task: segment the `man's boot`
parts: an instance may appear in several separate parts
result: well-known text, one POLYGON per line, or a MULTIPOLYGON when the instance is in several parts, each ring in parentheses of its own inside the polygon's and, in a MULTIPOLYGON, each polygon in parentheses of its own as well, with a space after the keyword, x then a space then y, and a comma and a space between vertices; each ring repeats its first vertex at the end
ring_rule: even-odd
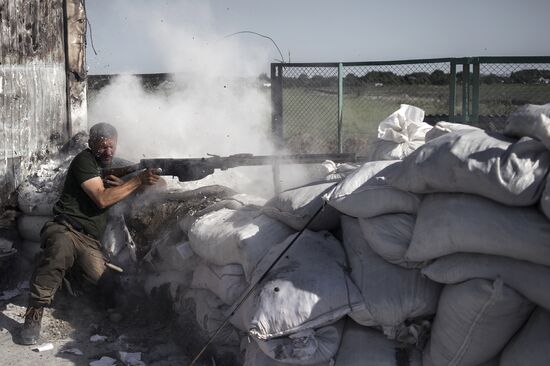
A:
POLYGON ((40 335, 41 328, 41 324, 43 313, 44 307, 37 307, 29 306, 25 314, 25 320, 20 335, 20 340, 23 345, 33 345, 37 343, 39 339, 40 335))

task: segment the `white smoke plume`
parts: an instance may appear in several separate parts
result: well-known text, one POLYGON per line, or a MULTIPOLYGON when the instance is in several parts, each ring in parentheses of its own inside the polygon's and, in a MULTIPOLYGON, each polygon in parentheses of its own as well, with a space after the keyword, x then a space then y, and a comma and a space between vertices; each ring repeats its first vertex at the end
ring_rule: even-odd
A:
POLYGON ((129 75, 116 78, 93 101, 88 110, 90 124, 102 121, 112 123, 119 131, 119 154, 130 159, 145 157, 174 157, 203 156, 207 153, 224 155, 237 152, 264 153, 273 153, 272 144, 269 137, 270 123, 270 93, 258 83, 258 76, 265 71, 268 62, 269 44, 261 45, 254 42, 243 42, 236 37, 228 38, 216 33, 207 3, 190 2, 188 11, 195 15, 195 21, 175 24, 168 20, 161 22, 151 22, 152 14, 145 14, 137 7, 131 20, 141 22, 144 35, 152 39, 158 48, 149 51, 155 52, 163 64, 158 68, 175 73, 177 87, 169 93, 147 93, 141 86, 138 79, 129 75))
MULTIPOLYGON (((142 22, 141 30, 154 40, 158 48, 150 51, 158 53, 161 63, 158 69, 174 71, 176 87, 168 91, 149 92, 143 89, 138 78, 130 75, 119 75, 91 101, 88 111, 89 124, 108 122, 114 125, 119 132, 117 156, 136 161, 142 158, 173 157, 202 157, 208 154, 227 155, 237 153, 270 154, 276 153, 270 135, 271 107, 269 90, 258 81, 258 76, 266 70, 270 61, 269 57, 270 43, 253 42, 236 37, 227 38, 217 32, 207 2, 191 2, 189 11, 194 15, 194 22, 172 23, 168 21, 151 23, 146 19, 152 17, 149 13, 141 15, 138 6, 132 19, 142 22)), ((271 168, 244 170, 254 185, 271 185, 271 168)), ((286 168, 282 175, 288 186, 302 180, 305 174, 298 168, 286 168)))

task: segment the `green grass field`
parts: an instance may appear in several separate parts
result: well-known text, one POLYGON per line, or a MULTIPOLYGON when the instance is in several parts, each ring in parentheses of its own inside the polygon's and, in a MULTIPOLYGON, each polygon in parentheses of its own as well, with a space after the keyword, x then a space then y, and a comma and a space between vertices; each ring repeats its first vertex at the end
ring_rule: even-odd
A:
MULTIPOLYGON (((368 141, 376 137, 378 124, 389 115, 399 108, 400 104, 410 104, 423 109, 432 121, 449 120, 449 87, 433 85, 396 85, 375 87, 370 85, 360 88, 345 90, 343 104, 343 125, 342 129, 344 152, 367 153, 368 141)), ((284 137, 287 144, 294 152, 337 152, 337 140, 338 96, 336 90, 305 89, 296 87, 283 89, 283 111, 284 137)), ((550 85, 500 84, 485 85, 481 84, 479 94, 479 110, 480 120, 489 121, 493 118, 501 121, 519 106, 527 103, 536 104, 550 103, 550 85)), ((461 115, 462 89, 457 85, 456 100, 456 114, 461 115)))

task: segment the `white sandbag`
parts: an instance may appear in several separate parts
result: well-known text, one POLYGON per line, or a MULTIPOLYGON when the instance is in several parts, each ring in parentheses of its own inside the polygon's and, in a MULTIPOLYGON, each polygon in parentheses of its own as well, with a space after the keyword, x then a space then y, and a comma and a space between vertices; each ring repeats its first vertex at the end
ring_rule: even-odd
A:
POLYGON ((390 185, 399 189, 416 193, 456 192, 477 194, 508 205, 519 206, 527 206, 536 203, 540 198, 544 185, 544 180, 550 165, 550 152, 538 141, 527 138, 516 141, 498 134, 481 131, 464 130, 449 133, 427 143, 403 160, 401 167, 397 173, 388 178, 390 185))
POLYGON ((402 159, 411 153, 424 143, 426 132, 430 130, 432 126, 424 122, 424 110, 410 105, 402 104, 398 110, 379 123, 377 139, 371 146, 369 154, 370 160, 398 160, 402 159))
POLYGON ((349 163, 340 163, 342 164, 337 164, 336 170, 327 175, 326 174, 325 180, 328 181, 340 181, 345 178, 349 175, 354 171, 360 167, 360 165, 359 164, 349 163))
POLYGON ((417 218, 412 240, 405 257, 409 261, 420 262, 459 252, 499 255, 546 265, 550 265, 550 222, 534 207, 509 207, 479 196, 463 194, 434 194, 425 197, 420 208, 417 218))
MULTIPOLYGON (((284 366, 289 364, 280 362, 274 360, 270 358, 259 348, 258 344, 254 340, 250 339, 246 347, 245 360, 243 366, 284 366)), ((314 365, 312 366, 332 366, 332 363, 326 362, 314 365)))
POLYGON ((339 348, 342 336, 345 320, 341 320, 333 324, 317 329, 309 329, 292 334, 287 337, 282 337, 276 338, 266 341, 256 340, 261 350, 270 358, 279 362, 296 365, 311 365, 330 362, 334 357, 339 348))
POLYGON ((536 366, 550 365, 550 312, 539 308, 534 311, 529 320, 505 348, 500 359, 500 366, 516 366, 531 365, 536 366))
POLYGON ((53 187, 49 187, 49 189, 39 188, 30 181, 25 181, 17 188, 17 197, 18 207, 24 214, 28 215, 49 216, 53 216, 53 207, 59 196, 60 192, 53 187))
POLYGON ((439 258, 422 270, 423 274, 434 281, 446 284, 454 284, 475 278, 494 280, 500 277, 505 283, 536 304, 550 310, 550 267, 516 259, 491 255, 459 253, 439 258))
POLYGON ((350 317, 360 324, 367 326, 377 325, 381 327, 388 338, 394 339, 403 328, 405 320, 429 315, 435 313, 441 285, 423 277, 419 270, 403 268, 388 262, 374 252, 364 239, 357 219, 342 217, 343 242, 351 268, 351 277, 360 290, 365 302, 366 310, 351 312, 350 317))
POLYGON ((546 182, 545 189, 541 198, 540 205, 541 210, 548 219, 550 220, 550 174, 548 174, 546 182))
POLYGON ((363 235, 373 251, 390 263, 396 264, 406 268, 414 268, 419 266, 419 263, 406 261, 404 257, 411 241, 416 219, 415 215, 405 214, 388 214, 367 218, 360 218, 359 221, 363 235))
POLYGON ((40 242, 40 232, 45 223, 52 220, 52 216, 39 216, 23 215, 17 218, 17 225, 18 231, 21 237, 25 240, 36 242, 40 242))
POLYGON ((533 305, 513 289, 504 285, 501 279, 494 282, 480 279, 475 279, 455 285, 447 285, 442 292, 433 326, 430 340, 423 353, 423 366, 451 365, 460 366, 477 365, 490 360, 496 356, 526 320, 533 309, 533 305))
MULTIPOLYGON (((191 299, 195 304, 195 314, 197 323, 206 333, 210 337, 214 335, 225 319, 224 313, 227 309, 227 305, 226 305, 210 291, 201 289, 191 289, 184 293, 184 299, 191 299)), ((240 341, 238 331, 232 326, 230 324, 226 324, 216 338, 217 342, 227 345, 239 345, 240 341)))
POLYGON ((169 240, 157 240, 152 243, 150 251, 143 257, 143 262, 147 263, 150 269, 157 272, 168 271, 178 271, 190 275, 201 262, 200 258, 194 253, 188 240, 187 241, 173 242, 169 240))
POLYGON ((184 233, 188 233, 193 223, 201 217, 209 213, 220 210, 224 208, 234 210, 247 209, 256 210, 261 209, 266 202, 266 199, 246 194, 238 194, 214 203, 191 215, 186 215, 178 219, 178 225, 184 233))
POLYGON ((328 193, 324 197, 328 204, 343 213, 349 216, 364 218, 369 217, 392 213, 416 213, 420 204, 421 199, 418 195, 396 189, 388 185, 388 176, 395 174, 399 171, 401 162, 397 161, 372 161, 365 164, 348 176, 328 193))
POLYGON ((404 348, 403 345, 388 339, 381 333, 377 330, 359 325, 349 319, 346 323, 342 340, 336 359, 335 366, 398 366, 402 365, 415 366, 422 366, 421 355, 419 351, 413 348, 404 348), (398 361, 398 356, 403 358, 398 361))
MULTIPOLYGON (((327 232, 313 232, 306 229, 244 303, 231 320, 234 325, 259 339, 264 340, 287 335, 309 329, 322 327, 339 319, 352 311, 356 311, 365 308, 360 293, 347 274, 345 253, 339 241, 327 232)), ((297 234, 294 234, 270 250, 258 265, 250 283, 254 285, 297 234)))
POLYGON ((527 104, 520 107, 509 116, 504 127, 504 134, 509 136, 520 137, 528 136, 541 141, 550 151, 550 103, 543 105, 539 105, 527 104))
POLYGON ((467 130, 480 130, 480 128, 465 124, 440 121, 435 124, 432 129, 427 132, 425 136, 425 141, 427 142, 445 134, 456 131, 467 130))
POLYGON ((194 252, 208 262, 216 265, 239 264, 243 267, 247 279, 258 262, 271 247, 287 238, 294 231, 285 225, 267 216, 263 215, 258 210, 230 210, 226 208, 204 215, 194 223, 189 231, 190 244, 194 252))
MULTIPOLYGON (((324 203, 322 196, 328 192, 336 184, 333 182, 325 182, 321 183, 315 183, 285 191, 268 201, 262 210, 263 213, 282 222, 296 230, 301 230, 324 203)), ((308 228, 312 230, 332 230, 338 227, 339 223, 339 213, 331 207, 325 207, 322 212, 318 215, 308 228)))
POLYGON ((242 266, 238 264, 231 264, 223 266, 219 266, 203 263, 195 268, 191 284, 191 288, 206 289, 211 291, 227 305, 232 305, 242 294, 248 286, 244 274, 242 266))

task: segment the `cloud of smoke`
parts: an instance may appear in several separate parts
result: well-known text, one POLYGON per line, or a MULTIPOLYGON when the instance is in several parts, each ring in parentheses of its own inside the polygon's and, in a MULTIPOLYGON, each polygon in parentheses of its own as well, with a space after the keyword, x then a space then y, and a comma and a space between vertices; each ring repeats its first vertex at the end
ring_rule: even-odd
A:
MULTIPOLYGON (((194 22, 175 23, 167 21, 151 23, 146 20, 152 17, 149 13, 141 16, 138 6, 132 19, 142 22, 142 31, 154 40, 158 48, 150 51, 158 53, 163 64, 160 68, 174 72, 174 80, 160 90, 152 91, 145 90, 137 77, 130 75, 121 75, 112 80, 89 104, 88 115, 89 125, 100 121, 112 123, 119 130, 118 156, 134 161, 144 158, 167 157, 201 157, 207 154, 228 155, 238 153, 273 154, 275 150, 270 135, 271 108, 270 101, 270 90, 262 85, 258 78, 269 62, 269 43, 245 42, 239 37, 225 38, 214 30, 214 22, 205 3, 196 2, 189 11, 195 15, 194 22)), ((247 170, 248 174, 258 173, 265 184, 271 184, 271 169, 247 170)), ((285 170, 293 182, 305 175, 297 168, 285 170)), ((251 178, 255 185, 262 184, 256 176, 251 178)))
POLYGON ((93 99, 88 111, 90 124, 100 121, 111 122, 119 131, 119 155, 132 159, 144 157, 172 157, 203 156, 207 153, 224 155, 242 152, 269 154, 274 151, 269 137, 270 123, 270 105, 269 92, 258 82, 258 77, 265 69, 268 58, 268 46, 246 45, 238 42, 237 38, 225 38, 214 31, 207 7, 196 3, 190 11, 197 15, 195 23, 175 24, 168 21, 151 23, 146 21, 149 15, 131 17, 136 21, 143 20, 143 32, 155 40, 158 49, 150 50, 161 55, 161 69, 174 71, 175 85, 169 93, 160 91, 152 92, 144 90, 137 78, 129 75, 117 77, 93 99))

